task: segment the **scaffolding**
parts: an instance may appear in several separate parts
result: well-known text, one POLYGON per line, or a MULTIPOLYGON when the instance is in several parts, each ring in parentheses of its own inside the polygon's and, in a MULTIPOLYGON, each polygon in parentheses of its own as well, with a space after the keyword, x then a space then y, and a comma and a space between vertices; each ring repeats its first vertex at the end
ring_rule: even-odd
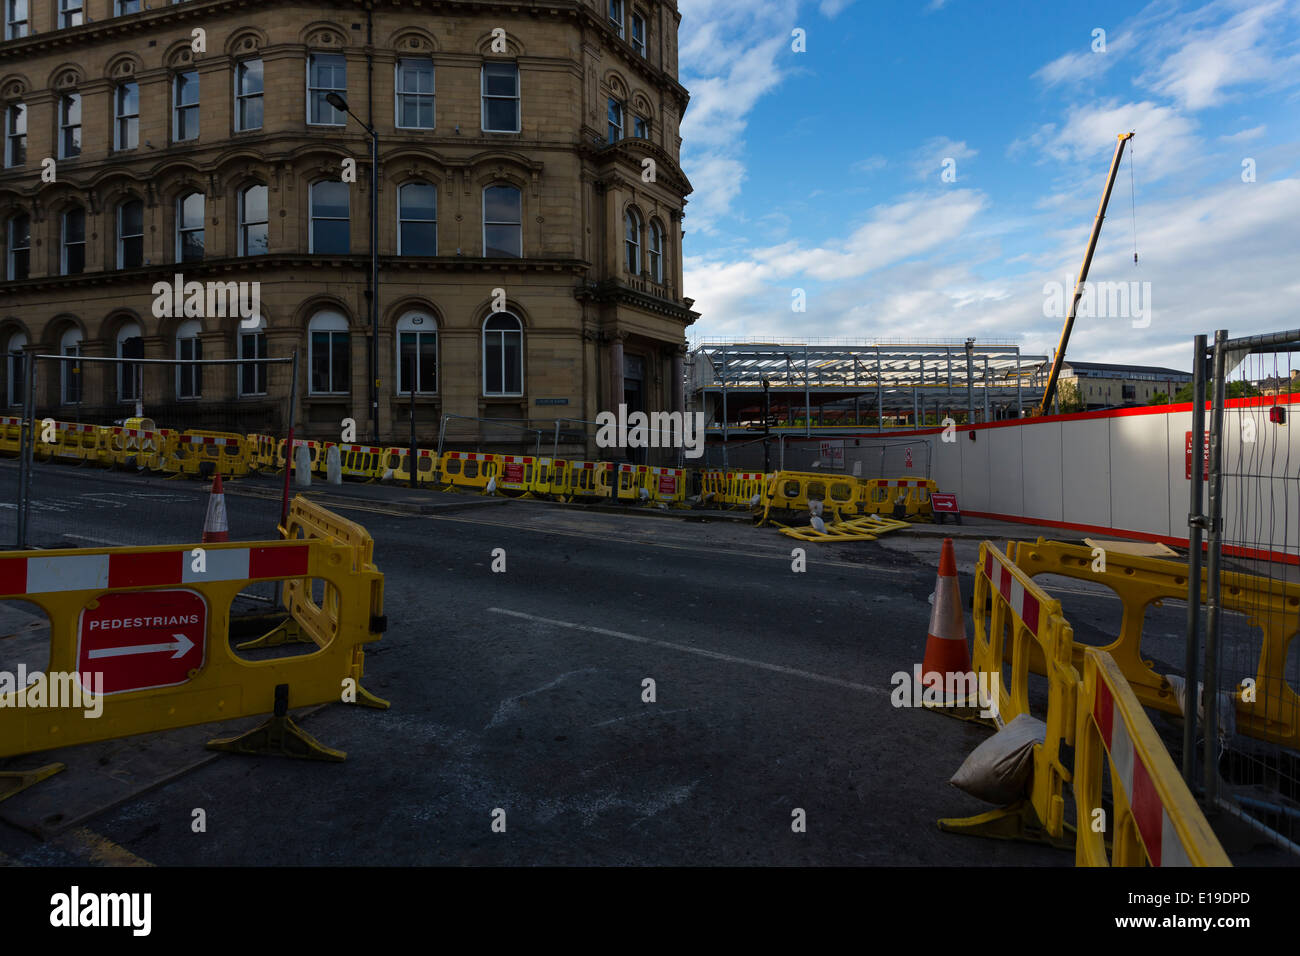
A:
POLYGON ((731 431, 767 430, 806 434, 861 430, 865 425, 883 431, 891 427, 939 426, 945 416, 962 423, 1021 417, 1041 399, 1049 366, 1048 356, 1023 355, 1017 342, 969 340, 906 341, 829 339, 744 341, 701 339, 688 358, 688 388, 693 410, 703 412, 711 432, 726 438, 731 431))

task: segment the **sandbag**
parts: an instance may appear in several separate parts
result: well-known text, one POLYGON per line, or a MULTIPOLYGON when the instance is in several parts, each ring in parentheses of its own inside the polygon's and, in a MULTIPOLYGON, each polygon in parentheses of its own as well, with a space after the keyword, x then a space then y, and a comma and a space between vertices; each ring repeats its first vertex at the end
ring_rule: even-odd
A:
POLYGON ((1045 742, 1046 723, 1028 714, 1021 714, 972 751, 951 779, 950 783, 968 794, 999 806, 1004 806, 1019 800, 1029 788, 1033 771, 1033 745, 1045 742))

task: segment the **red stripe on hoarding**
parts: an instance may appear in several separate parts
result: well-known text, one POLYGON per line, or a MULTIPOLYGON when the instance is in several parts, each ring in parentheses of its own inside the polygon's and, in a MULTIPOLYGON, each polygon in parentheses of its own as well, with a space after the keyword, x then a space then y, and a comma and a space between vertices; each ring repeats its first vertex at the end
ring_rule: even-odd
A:
POLYGON ((1133 755, 1133 792, 1130 798, 1132 812, 1152 866, 1161 866, 1163 819, 1163 810, 1160 798, 1149 773, 1135 747, 1133 755))
POLYGON ((108 584, 110 588, 166 585, 180 583, 182 579, 185 551, 172 551, 141 554, 110 554, 108 584))
POLYGON ((27 567, 25 558, 9 558, 0 560, 0 593, 11 595, 21 595, 27 593, 27 567))
POLYGON ((249 579, 273 577, 286 577, 306 574, 308 564, 309 546, 303 545, 290 547, 255 547, 249 549, 249 579))

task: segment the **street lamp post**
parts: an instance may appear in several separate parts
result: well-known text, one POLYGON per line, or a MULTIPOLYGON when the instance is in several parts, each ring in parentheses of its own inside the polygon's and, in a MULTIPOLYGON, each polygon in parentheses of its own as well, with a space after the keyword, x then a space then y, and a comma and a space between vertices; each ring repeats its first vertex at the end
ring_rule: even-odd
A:
POLYGON ((344 98, 337 93, 329 92, 324 99, 334 108, 353 117, 370 137, 371 155, 370 208, 370 243, 371 263, 370 316, 371 322, 370 377, 371 442, 379 444, 379 404, 378 399, 379 383, 378 360, 378 294, 379 276, 377 243, 378 235, 378 197, 377 193, 378 135, 373 126, 366 123, 353 113, 344 98))

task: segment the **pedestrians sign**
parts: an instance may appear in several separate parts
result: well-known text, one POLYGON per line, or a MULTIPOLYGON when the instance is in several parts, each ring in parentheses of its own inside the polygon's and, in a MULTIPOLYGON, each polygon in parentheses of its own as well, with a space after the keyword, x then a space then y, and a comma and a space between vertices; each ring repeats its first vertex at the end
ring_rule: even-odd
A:
POLYGON ((78 672, 84 675, 103 674, 103 693, 110 694, 172 686, 185 683, 201 668, 205 660, 206 602, 199 593, 187 589, 145 592, 105 594, 94 601, 81 612, 78 647, 78 672))

